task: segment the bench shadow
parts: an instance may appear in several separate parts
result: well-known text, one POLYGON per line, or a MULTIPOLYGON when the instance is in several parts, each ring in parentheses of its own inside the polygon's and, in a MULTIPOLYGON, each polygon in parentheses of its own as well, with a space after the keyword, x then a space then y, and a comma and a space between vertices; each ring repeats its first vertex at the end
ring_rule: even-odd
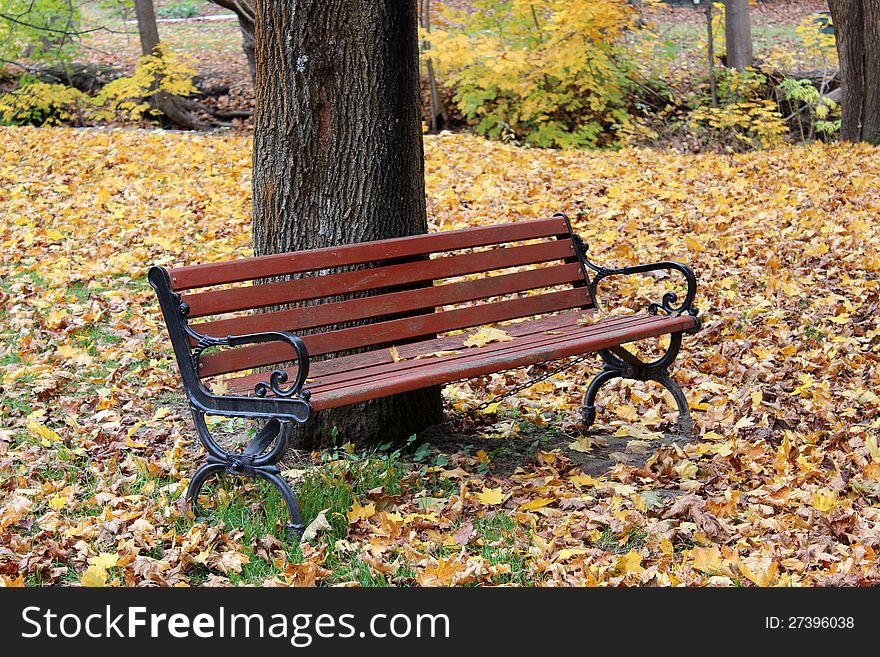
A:
POLYGON ((634 436, 616 437, 608 430, 594 429, 582 434, 588 437, 593 445, 589 452, 578 452, 567 447, 580 436, 565 433, 551 424, 542 427, 530 425, 514 438, 483 437, 472 433, 463 433, 435 428, 423 432, 419 437, 444 454, 452 454, 466 451, 472 455, 481 450, 491 457, 492 474, 509 477, 519 467, 527 467, 536 457, 539 451, 551 451, 557 448, 571 461, 579 466, 583 473, 593 476, 607 475, 612 468, 619 463, 634 467, 643 467, 657 449, 663 446, 677 445, 681 447, 695 441, 694 437, 672 432, 662 432, 642 446, 634 436))

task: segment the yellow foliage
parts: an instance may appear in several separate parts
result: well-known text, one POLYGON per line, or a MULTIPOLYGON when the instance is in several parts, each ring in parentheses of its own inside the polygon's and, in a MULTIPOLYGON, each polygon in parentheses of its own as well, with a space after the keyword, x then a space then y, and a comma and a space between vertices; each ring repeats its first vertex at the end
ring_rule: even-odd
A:
POLYGON ((195 71, 179 56, 159 45, 153 55, 144 56, 138 59, 133 76, 119 78, 107 84, 94 98, 70 86, 31 81, 25 81, 19 88, 0 97, 0 122, 19 125, 55 125, 63 123, 81 124, 111 119, 116 111, 120 111, 137 118, 149 110, 149 98, 158 92, 179 96, 188 96, 196 91, 192 81, 195 71))
MULTIPOLYGON (((218 485, 214 502, 252 515, 257 538, 248 545, 234 528, 195 520, 177 505, 198 462, 191 424, 173 399, 179 384, 154 294, 145 283, 146 268, 155 263, 171 267, 250 255, 251 141, 246 136, 44 128, 0 128, 0 245, 0 378, 3 382, 0 469, 11 487, 0 499, 0 529, 7 537, 4 556, 21 570, 0 576, 0 584, 75 582, 97 586, 194 584, 192 563, 214 583, 341 583, 351 572, 332 564, 358 558, 366 571, 416 581, 506 583, 511 564, 522 583, 558 585, 771 585, 781 583, 866 586, 880 583, 876 543, 880 486, 880 377, 875 356, 880 335, 880 224, 874 220, 880 208, 880 148, 843 143, 785 147, 742 154, 688 154, 650 149, 591 152, 521 149, 466 135, 429 136, 425 139, 427 204, 432 231, 536 217, 567 209, 596 261, 610 266, 675 258, 694 266, 705 330, 687 338, 675 368, 688 396, 700 436, 671 446, 638 431, 639 443, 602 448, 594 434, 570 447, 563 433, 535 455, 535 433, 498 425, 483 429, 477 450, 453 452, 446 470, 407 470, 398 487, 357 491, 358 503, 338 510, 339 539, 321 533, 309 548, 290 554, 270 537, 277 526, 250 510, 260 497, 257 490, 218 485), (578 448, 628 459, 583 475, 578 448), (455 580, 436 557, 453 532, 457 535, 455 580), (512 557, 499 565, 480 560, 493 537, 494 532, 512 557), (51 537, 52 550, 41 550, 36 534, 51 537), (819 554, 797 548, 810 543, 824 546, 819 554)), ((658 386, 634 383, 607 389, 598 429, 610 438, 625 422, 613 410, 626 406, 638 423, 659 412, 667 423, 675 417, 658 386)), ((551 407, 563 427, 577 418, 583 385, 597 369, 593 362, 574 366, 536 400, 520 399, 515 427, 551 407)), ((679 283, 670 277, 613 277, 599 290, 602 305, 641 308, 679 283)), ((447 386, 446 396, 471 404, 527 379, 525 370, 447 386)), ((339 468, 347 485, 362 481, 360 457, 346 448, 339 468)), ((339 474, 323 461, 313 465, 321 477, 339 474)), ((381 472, 405 466, 381 457, 381 472)))
POLYGON ((455 98, 459 108, 483 134, 544 146, 577 147, 612 143, 617 140, 614 132, 629 124, 625 96, 630 83, 628 67, 621 43, 626 32, 637 29, 636 12, 625 0, 513 0, 501 3, 477 0, 474 13, 446 11, 447 29, 436 29, 421 36, 430 43, 428 54, 456 91, 455 98))
POLYGON ((83 106, 89 102, 88 96, 75 88, 64 85, 39 82, 31 82, 0 97, 0 121, 10 124, 43 125, 53 125, 64 123, 76 122, 77 117, 82 114, 83 106))
POLYGON ((160 44, 151 55, 146 55, 139 58, 133 76, 116 79, 103 87, 97 96, 97 102, 112 111, 120 110, 135 116, 141 115, 149 109, 149 104, 142 101, 158 92, 162 92, 176 96, 188 96, 196 91, 192 81, 195 71, 183 59, 160 44))
POLYGON ((773 101, 760 99, 733 103, 719 107, 700 107, 689 114, 689 121, 694 126, 699 126, 709 129, 716 138, 723 139, 730 135, 750 148, 769 147, 779 144, 788 132, 788 127, 778 110, 777 104, 773 101))

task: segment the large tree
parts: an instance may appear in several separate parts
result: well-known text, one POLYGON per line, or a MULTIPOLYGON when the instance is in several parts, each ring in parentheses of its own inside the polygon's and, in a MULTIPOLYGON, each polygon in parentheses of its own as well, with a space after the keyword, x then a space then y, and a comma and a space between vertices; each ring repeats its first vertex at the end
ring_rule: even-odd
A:
POLYGON ((880 145, 880 0, 828 0, 833 20, 840 65, 842 124, 840 138, 854 142, 863 141, 880 145))
MULTIPOLYGON (((427 232, 419 92, 417 3, 392 0, 257 0, 256 5, 256 56, 253 175, 253 232, 255 253, 260 255, 416 234, 427 232)), ((310 447, 327 438, 335 426, 341 437, 364 442, 405 437, 441 420, 439 389, 433 388, 317 414, 301 431, 299 444, 310 447)))

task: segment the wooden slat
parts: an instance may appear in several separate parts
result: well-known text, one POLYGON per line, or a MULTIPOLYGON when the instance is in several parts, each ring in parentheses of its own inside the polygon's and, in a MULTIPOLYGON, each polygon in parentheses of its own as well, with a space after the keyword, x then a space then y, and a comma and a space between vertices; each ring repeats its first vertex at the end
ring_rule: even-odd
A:
MULTIPOLYGON (((311 335, 302 336, 310 355, 315 356, 404 340, 487 324, 574 308, 584 305, 589 297, 585 287, 490 303, 438 313, 393 320, 311 335)), ((285 344, 272 343, 263 345, 226 350, 220 353, 208 354, 202 358, 200 373, 203 377, 269 365, 292 359, 292 349, 285 344)))
MULTIPOLYGON (((453 362, 484 358, 493 358, 502 352, 511 359, 516 359, 522 353, 574 340, 583 341, 593 337, 611 333, 620 336, 642 331, 649 325, 658 324, 669 324, 666 316, 637 315, 610 319, 586 326, 573 325, 557 331, 525 335, 510 342, 491 343, 477 349, 460 346, 458 353, 446 355, 436 359, 405 359, 354 371, 341 371, 319 377, 311 377, 312 382, 308 386, 324 392, 357 384, 361 380, 369 380, 380 387, 385 379, 403 376, 409 372, 425 367, 442 360, 446 366, 452 367, 453 362)), ((460 336, 462 340, 467 336, 460 336)))
POLYGON ((297 332, 306 329, 343 324, 361 320, 423 310, 570 283, 582 280, 580 264, 568 264, 446 284, 432 287, 397 292, 336 302, 195 324, 193 328, 200 333, 215 336, 239 335, 258 332, 283 331, 297 332))
POLYGON ((636 325, 543 344, 516 352, 502 349, 490 354, 475 353, 470 358, 441 361, 403 372, 399 377, 394 375, 373 379, 365 377, 350 385, 323 390, 319 387, 313 388, 311 402, 315 411, 345 405, 379 397, 483 375, 514 367, 519 367, 563 358, 682 330, 691 327, 694 319, 689 316, 663 317, 647 316, 647 320, 636 325))
MULTIPOLYGON (((355 376, 358 371, 394 363, 389 349, 379 349, 313 362, 310 368, 310 381, 321 381, 337 376, 355 376)), ((594 311, 583 311, 576 309, 560 313, 504 325, 503 329, 510 335, 516 338, 532 339, 538 336, 555 334, 572 328, 580 318, 592 315, 594 311)), ((413 360, 420 355, 463 349, 462 342, 470 333, 462 333, 422 341, 402 344, 397 347, 399 356, 404 359, 413 360)), ((252 392, 256 382, 267 379, 265 372, 257 372, 228 380, 229 390, 238 393, 252 392)), ((507 343, 489 343, 484 349, 497 348, 507 343)), ((296 370, 292 367, 291 374, 296 370)))
POLYGON ((169 273, 173 287, 177 291, 256 279, 366 263, 397 258, 418 256, 427 254, 566 234, 568 230, 563 217, 464 229, 333 247, 189 266, 173 269, 169 273))
POLYGON ((554 240, 556 241, 436 258, 426 261, 407 263, 300 279, 183 295, 182 300, 190 306, 189 318, 193 318, 298 302, 372 290, 419 283, 481 272, 566 259, 575 255, 571 240, 554 240))

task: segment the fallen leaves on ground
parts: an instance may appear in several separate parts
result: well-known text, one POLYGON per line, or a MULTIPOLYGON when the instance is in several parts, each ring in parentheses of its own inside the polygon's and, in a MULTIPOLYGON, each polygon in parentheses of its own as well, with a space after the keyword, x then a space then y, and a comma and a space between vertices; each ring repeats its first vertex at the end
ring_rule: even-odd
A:
MULTIPOLYGON (((449 453, 403 472, 397 487, 348 496, 341 511, 326 514, 321 530, 310 544, 291 551, 270 534, 283 535, 283 514, 270 513, 251 484, 234 482, 217 493, 219 503, 247 499, 243 515, 272 517, 261 535, 246 535, 232 522, 194 516, 181 500, 200 455, 182 400, 172 355, 145 273, 148 266, 190 264, 249 254, 250 141, 244 137, 135 131, 2 128, 0 132, 0 278, 0 357, 3 425, 0 429, 0 583, 163 586, 256 583, 281 586, 375 582, 403 585, 522 584, 587 585, 877 585, 880 536, 878 253, 880 150, 862 146, 821 144, 734 156, 631 150, 603 154, 523 150, 457 134, 426 138, 428 206, 434 231, 569 212, 597 263, 619 265, 670 259, 686 262, 697 272, 703 331, 687 338, 675 374, 688 395, 700 436, 692 442, 657 446, 656 433, 674 420, 668 398, 649 384, 609 385, 600 396, 600 429, 629 438, 644 459, 587 476, 576 462, 599 436, 574 434, 555 450, 533 449, 509 472, 498 466, 533 426, 574 428, 581 394, 598 363, 582 364, 526 390, 474 427, 497 448, 449 453)), ((606 310, 659 300, 676 279, 646 276, 603 282, 599 299, 606 310)), ((526 379, 525 371, 488 376, 446 388, 448 407, 465 410, 526 379)), ((329 478, 338 464, 297 465, 329 478)), ((343 450, 340 464, 356 456, 343 450)))

